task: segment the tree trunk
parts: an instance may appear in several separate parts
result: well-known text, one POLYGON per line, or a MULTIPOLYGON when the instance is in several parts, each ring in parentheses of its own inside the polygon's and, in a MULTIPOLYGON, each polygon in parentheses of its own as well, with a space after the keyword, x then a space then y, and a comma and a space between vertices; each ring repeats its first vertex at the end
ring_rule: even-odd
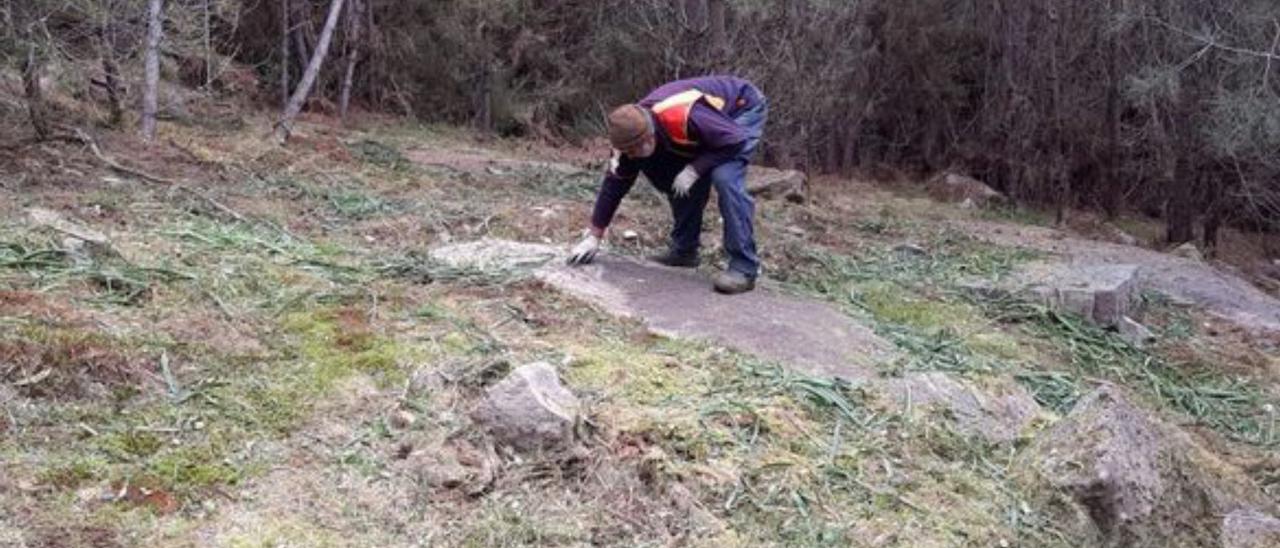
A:
POLYGON ((119 91, 119 73, 118 68, 112 58, 114 51, 111 49, 106 49, 102 62, 105 80, 105 87, 108 98, 110 113, 110 125, 115 126, 119 126, 123 121, 124 113, 119 91))
POLYGON ((149 142, 155 139, 158 98, 159 70, 159 47, 162 31, 162 6, 163 0, 149 0, 148 21, 148 28, 145 57, 145 82, 141 130, 143 139, 149 142))
POLYGON ((293 0, 290 7, 292 11, 291 18, 290 34, 292 39, 298 67, 306 67, 313 53, 309 47, 307 30, 311 25, 312 12, 310 0, 293 0))
POLYGON ((707 0, 707 8, 709 31, 709 40, 714 52, 718 55, 727 50, 726 33, 726 14, 727 8, 725 0, 707 0))
POLYGON ((349 30, 348 41, 349 45, 346 62, 346 66, 341 87, 339 105, 340 118, 345 126, 346 122, 356 66, 359 61, 363 6, 361 0, 353 0, 348 12, 349 30))
POLYGON ((1048 26, 1051 30, 1049 58, 1050 62, 1051 95, 1052 141, 1054 150, 1050 155, 1051 163, 1049 167, 1049 183, 1056 206, 1055 224, 1060 227, 1065 226, 1070 205, 1071 193, 1071 180, 1066 165, 1069 156, 1067 152, 1064 138, 1062 78, 1059 56, 1060 56, 1061 28, 1059 7, 1055 1, 1048 5, 1048 26))
POLYGON ((281 64, 280 80, 281 84, 281 107, 282 111, 287 108, 289 99, 290 83, 289 58, 290 16, 291 11, 290 0, 281 0, 280 46, 281 64))
POLYGON ((51 130, 44 103, 40 80, 41 61, 37 51, 35 40, 29 40, 28 50, 23 69, 23 80, 29 115, 31 123, 36 135, 37 140, 43 141, 49 138, 51 134, 51 130))
POLYGON ((686 25, 689 30, 695 33, 700 33, 705 30, 707 25, 708 5, 708 0, 682 0, 682 8, 686 25))
MULTIPOLYGON (((1108 86, 1106 96, 1106 137, 1107 147, 1104 153, 1104 188, 1102 206, 1109 221, 1118 217, 1123 196, 1120 172, 1122 154, 1120 150, 1119 109, 1122 82, 1119 74, 1118 63, 1120 38, 1114 31, 1109 39, 1106 64, 1107 68, 1108 86)), ((1110 0, 1109 13, 1119 13, 1118 0, 1110 0)))
POLYGON ((1194 200, 1194 184, 1196 175, 1189 169, 1186 161, 1180 159, 1175 161, 1176 167, 1166 184, 1170 191, 1166 212, 1166 242, 1171 245, 1177 245, 1192 241, 1194 237, 1194 223, 1196 212, 1194 200))
POLYGON ((1228 212, 1225 197, 1219 197, 1215 203, 1206 214, 1204 222, 1202 241, 1202 247, 1206 258, 1216 258, 1218 249, 1220 229, 1225 219, 1228 212))
POLYGON ((106 91, 110 115, 109 124, 115 128, 123 123, 124 109, 120 88, 120 74, 116 59, 117 47, 115 25, 113 18, 115 3, 109 0, 104 5, 106 13, 101 26, 98 30, 99 45, 101 50, 101 61, 104 77, 103 86, 106 91))
POLYGON ((301 110, 320 71, 324 59, 327 54, 337 22, 345 0, 332 0, 327 18, 318 43, 303 75, 288 103, 275 129, 275 137, 282 144, 286 143, 291 132, 293 121, 301 110))
POLYGON ((493 130, 493 114, 492 110, 493 102, 492 92, 493 76, 487 61, 481 68, 481 72, 477 86, 475 123, 480 130, 487 132, 493 130))
POLYGON ((203 23, 204 39, 205 61, 204 65, 205 79, 205 90, 212 90, 213 72, 213 66, 214 62, 213 57, 211 31, 211 25, 210 0, 203 0, 203 23))

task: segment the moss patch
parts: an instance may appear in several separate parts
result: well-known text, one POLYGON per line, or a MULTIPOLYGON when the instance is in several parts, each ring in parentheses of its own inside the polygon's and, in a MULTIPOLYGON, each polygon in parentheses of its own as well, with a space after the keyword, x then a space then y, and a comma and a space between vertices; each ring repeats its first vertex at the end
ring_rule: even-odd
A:
POLYGON ((573 385, 598 390, 632 403, 644 405, 652 405, 679 396, 697 395, 706 389, 709 372, 681 356, 637 352, 635 348, 619 343, 606 343, 601 345, 588 347, 577 346, 568 351, 575 358, 567 371, 568 381, 573 385))

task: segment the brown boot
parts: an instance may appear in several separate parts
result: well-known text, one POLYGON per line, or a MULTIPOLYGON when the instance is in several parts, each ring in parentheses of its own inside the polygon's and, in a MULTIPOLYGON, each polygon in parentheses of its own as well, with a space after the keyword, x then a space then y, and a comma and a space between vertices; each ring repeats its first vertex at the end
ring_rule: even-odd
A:
POLYGON ((742 293, 753 290, 755 285, 755 280, 733 270, 726 270, 715 277, 714 282, 714 287, 717 292, 724 294, 730 295, 742 293))

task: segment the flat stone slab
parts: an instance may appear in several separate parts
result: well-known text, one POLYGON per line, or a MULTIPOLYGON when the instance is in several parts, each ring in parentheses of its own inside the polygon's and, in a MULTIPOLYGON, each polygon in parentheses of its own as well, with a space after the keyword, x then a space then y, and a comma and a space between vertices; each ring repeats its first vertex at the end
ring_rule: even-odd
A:
POLYGON ((875 376, 876 366, 897 356, 893 346, 866 327, 824 303, 799 297, 786 295, 761 287, 746 294, 727 296, 714 293, 709 279, 692 271, 640 263, 626 258, 608 256, 598 258, 594 264, 580 267, 554 266, 538 272, 541 279, 560 290, 600 306, 612 314, 640 319, 654 332, 668 336, 699 339, 731 347, 782 362, 808 374, 865 382, 875 376))
POLYGON ((430 252, 433 259, 459 268, 504 271, 532 268, 530 274, 553 288, 617 316, 639 319, 653 332, 673 338, 702 340, 774 360, 793 370, 825 378, 836 378, 854 382, 881 396, 892 407, 909 410, 939 407, 949 410, 962 433, 996 443, 1010 442, 1021 436, 1042 412, 1032 397, 1012 381, 986 387, 940 372, 911 373, 899 378, 880 378, 881 365, 900 357, 898 350, 867 327, 827 303, 762 287, 746 294, 727 296, 714 293, 709 278, 693 270, 672 268, 615 256, 600 256, 592 265, 569 267, 562 262, 566 251, 551 247, 496 240, 485 240, 440 247, 430 252))

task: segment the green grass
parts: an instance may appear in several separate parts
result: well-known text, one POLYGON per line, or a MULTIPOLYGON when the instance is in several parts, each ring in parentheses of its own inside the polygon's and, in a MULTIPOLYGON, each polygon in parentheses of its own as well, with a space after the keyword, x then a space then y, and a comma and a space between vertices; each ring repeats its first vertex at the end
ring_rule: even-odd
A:
POLYGON ((671 341, 639 343, 604 338, 572 352, 576 362, 566 368, 567 381, 593 396, 598 414, 613 430, 654 443, 663 450, 644 466, 656 483, 689 481, 711 466, 731 473, 732 481, 711 482, 697 493, 702 504, 731 527, 717 542, 741 545, 850 545, 867 540, 857 535, 884 518, 902 525, 896 530, 903 542, 930 542, 945 545, 993 545, 1001 539, 1038 545, 1069 545, 1056 537, 1052 527, 1017 494, 1007 473, 1012 457, 953 432, 948 421, 916 421, 879 407, 870 395, 847 383, 800 374, 782 366, 694 344, 671 341))
POLYGON ((14 241, 0 241, 0 269, 20 272, 40 291, 47 291, 70 284, 83 284, 93 289, 97 301, 119 305, 137 305, 147 299, 155 285, 194 280, 195 276, 163 262, 159 265, 151 266, 134 264, 119 257, 85 257, 76 256, 47 239, 32 236, 14 241))
MULTIPOLYGON (((275 333, 266 338, 272 350, 267 356, 237 357, 213 353, 187 354, 180 346, 165 349, 175 362, 198 360, 202 367, 183 369, 184 374, 175 376, 170 391, 158 393, 147 388, 119 400, 84 399, 68 405, 49 404, 71 431, 81 434, 45 448, 53 455, 35 473, 42 483, 67 488, 111 482, 146 482, 170 492, 180 500, 191 501, 205 497, 212 488, 232 486, 265 470, 265 464, 252 454, 250 442, 287 436, 348 380, 357 375, 367 376, 384 386, 399 385, 408 375, 404 365, 431 358, 427 349, 395 339, 369 326, 360 313, 348 307, 321 307, 308 312, 296 312, 281 317, 275 333)), ((62 337, 36 338, 52 348, 79 340, 62 337)), ((133 348, 134 341, 111 342, 137 353, 154 351, 133 348)))
POLYGON ((363 139, 346 145, 357 159, 369 164, 379 167, 398 171, 408 169, 412 165, 406 157, 393 144, 371 139, 363 139))
MULTIPOLYGON (((846 308, 904 351, 908 358, 897 366, 909 369, 946 371, 968 375, 1010 374, 1030 390, 1043 406, 1063 414, 1099 379, 1137 389, 1159 405, 1245 443, 1272 447, 1279 443, 1264 406, 1280 404, 1245 379, 1223 375, 1207 364, 1172 362, 1148 350, 1133 347, 1114 334, 1075 317, 1018 301, 978 299, 959 287, 967 279, 998 279, 1034 255, 1027 252, 981 244, 963 237, 943 236, 928 241, 928 256, 903 255, 878 246, 856 258, 815 251, 810 265, 789 282, 802 290, 818 294, 846 308)), ((1194 324, 1187 311, 1170 305, 1159 294, 1144 295, 1147 305, 1160 320, 1160 336, 1181 340, 1194 334, 1194 324)))
POLYGON ((1116 334, 1100 328, 1072 315, 1058 313, 1041 306, 1013 300, 986 301, 987 312, 997 321, 1020 326, 1031 335, 1048 342, 1068 358, 1067 370, 1028 372, 1020 377, 1029 385, 1043 404, 1060 412, 1067 411, 1095 380, 1111 381, 1139 391, 1156 403, 1239 441, 1274 448, 1280 440, 1265 409, 1268 405, 1274 408, 1280 403, 1247 379, 1224 375, 1208 364, 1176 362, 1128 344, 1116 334))

